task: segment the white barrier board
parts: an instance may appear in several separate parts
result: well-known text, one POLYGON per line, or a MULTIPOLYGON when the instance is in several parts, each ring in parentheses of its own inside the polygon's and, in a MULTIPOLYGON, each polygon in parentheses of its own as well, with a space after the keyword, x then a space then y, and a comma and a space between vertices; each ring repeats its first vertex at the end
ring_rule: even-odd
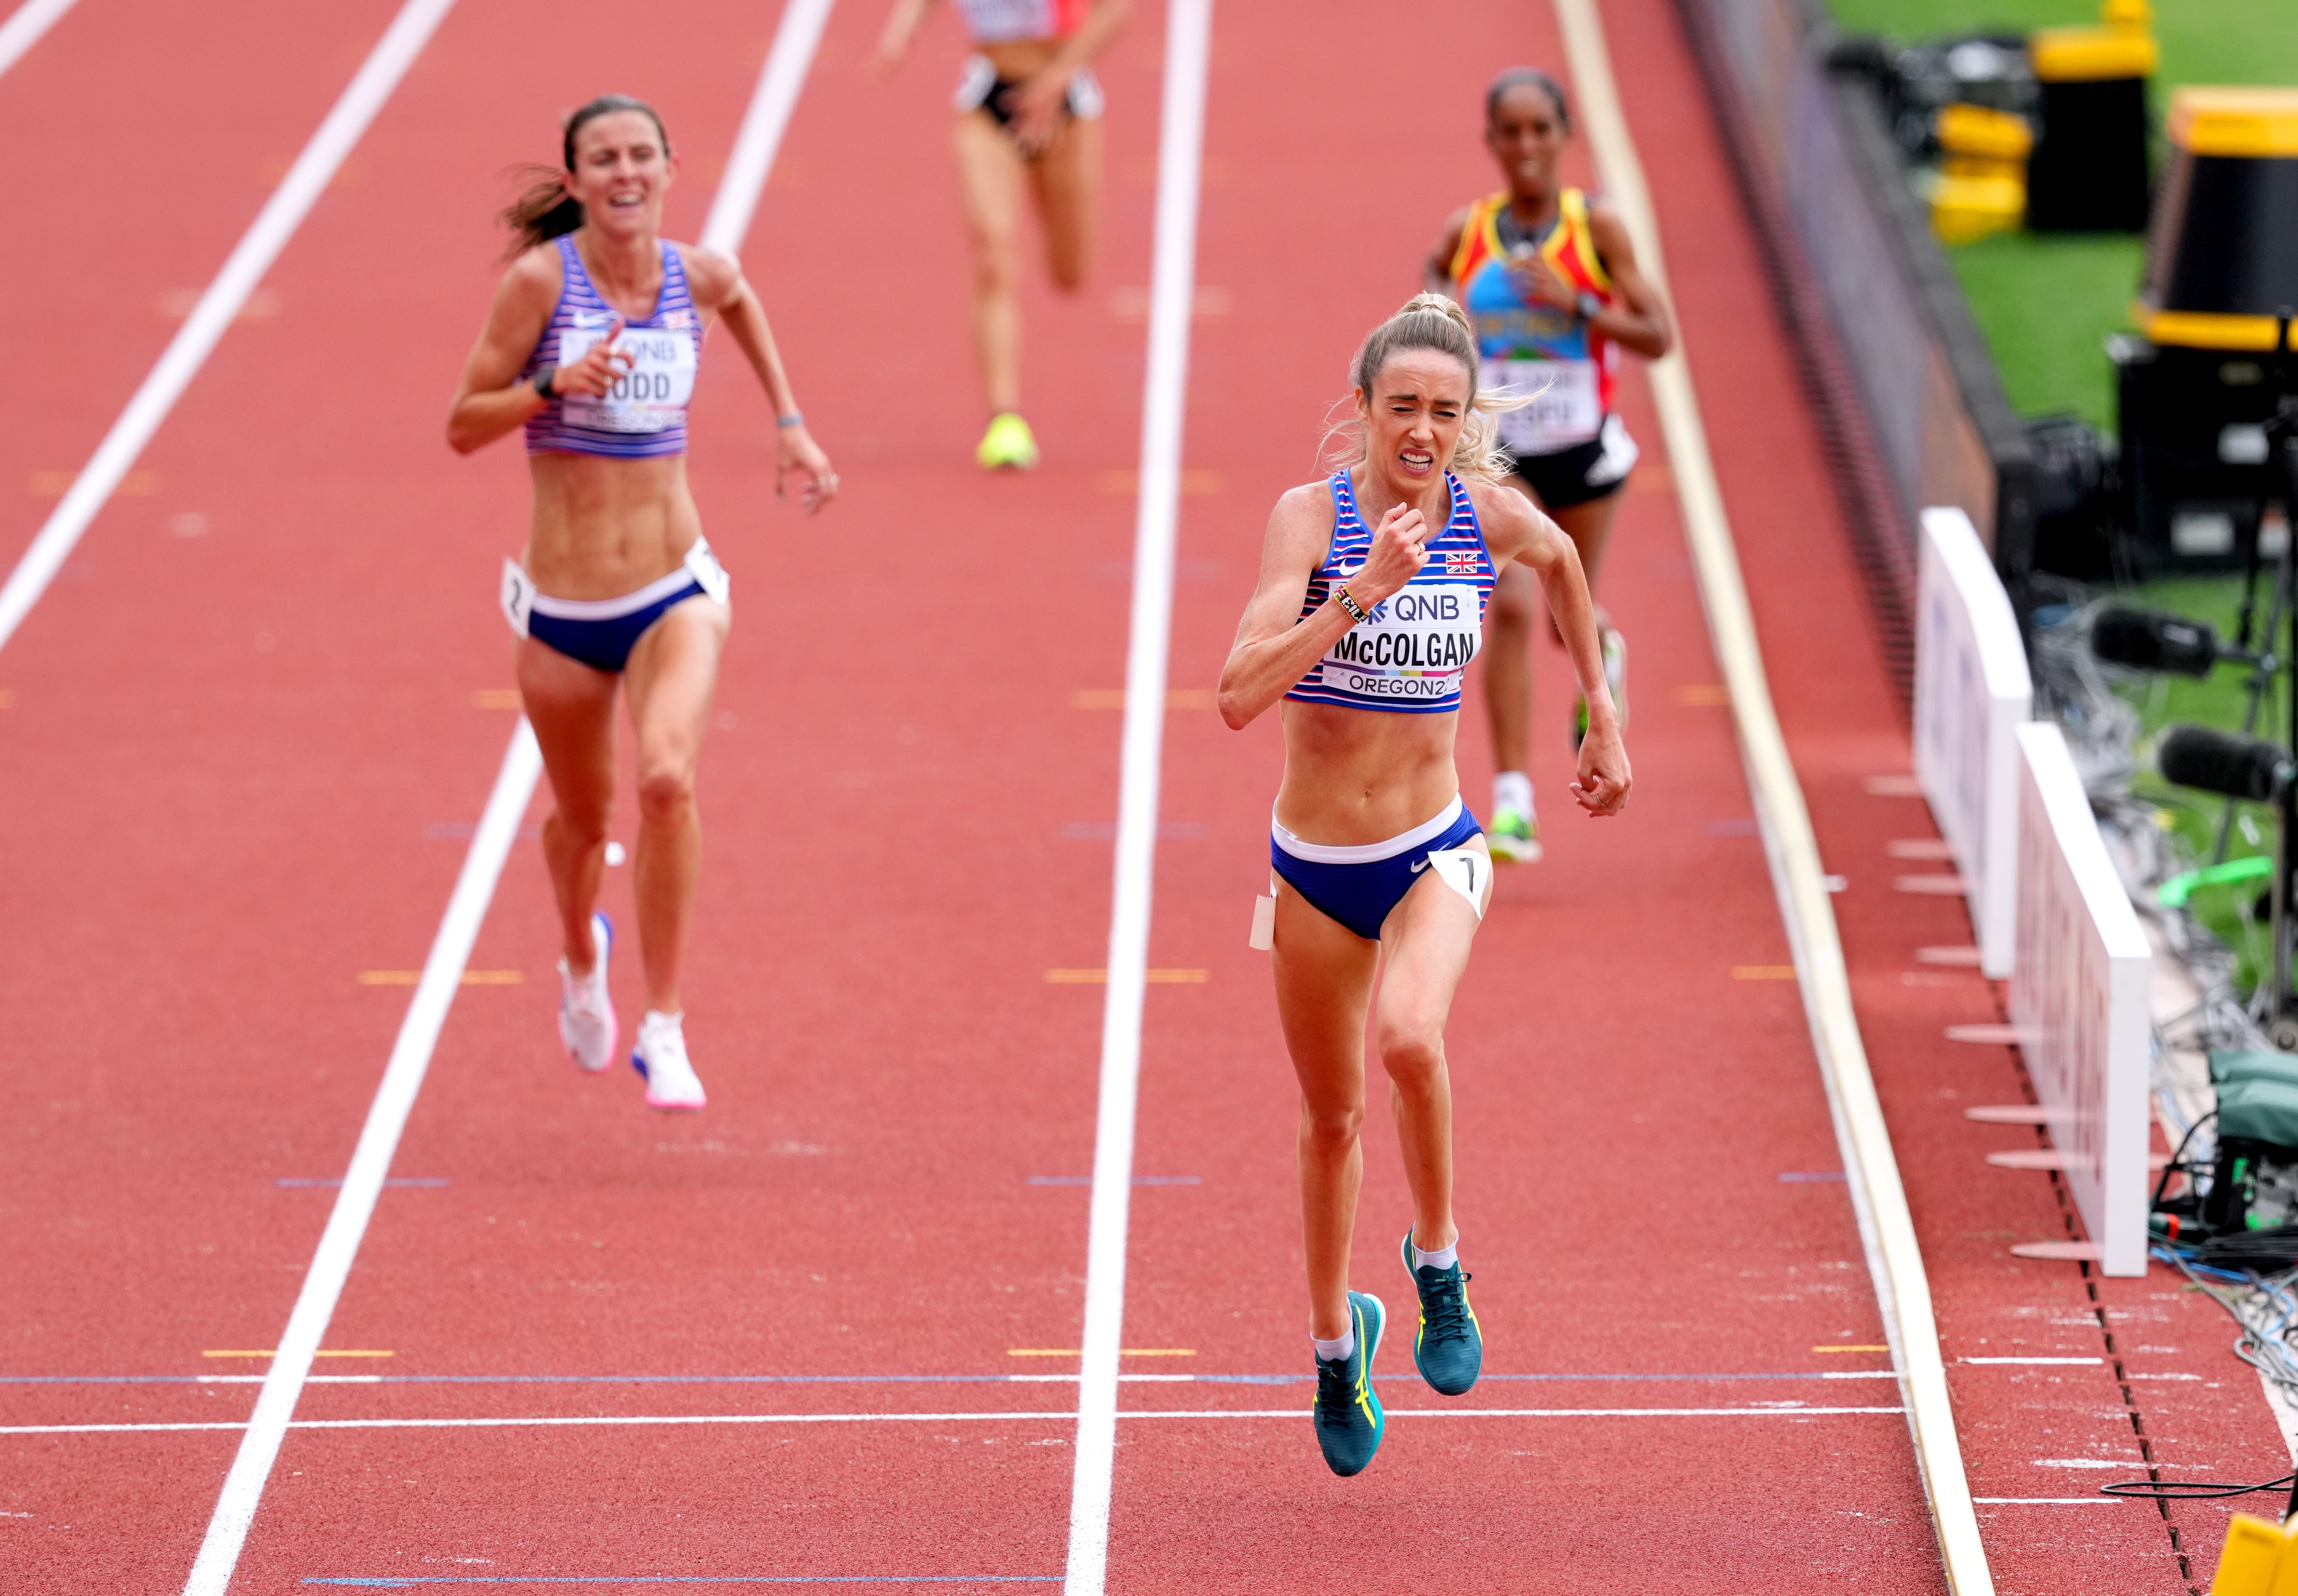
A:
POLYGON ((2019 758, 2013 734, 2029 716, 2032 691, 2022 639, 2007 595, 1975 530, 1961 509, 1932 508, 1922 514, 1914 697, 1914 764, 1919 781, 1963 882, 1983 974, 1998 980, 2013 973, 2019 758))
POLYGON ((2107 1275, 2142 1276, 2147 1258, 2151 947, 2096 828, 2087 796, 2060 730, 2054 723, 2030 722, 2016 729, 2020 758, 2018 802, 2016 957, 2009 991, 2011 1016, 2042 1105, 2069 1115, 2051 1133, 2069 1164, 2063 1174, 2107 1275))

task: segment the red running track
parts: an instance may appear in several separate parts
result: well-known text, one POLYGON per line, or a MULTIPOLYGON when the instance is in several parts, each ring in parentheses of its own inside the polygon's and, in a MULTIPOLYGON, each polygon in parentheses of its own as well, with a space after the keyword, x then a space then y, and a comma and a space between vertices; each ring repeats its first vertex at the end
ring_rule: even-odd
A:
MULTIPOLYGON (((635 1076, 577 1077, 550 1026, 550 916, 531 847, 514 855, 300 1417, 315 1419, 814 1416, 825 1422, 299 1430, 289 1436, 235 1588, 310 1581, 1062 1574, 1101 991, 1045 974, 1103 958, 1146 278, 1160 18, 1148 14, 1104 73, 1112 91, 1109 232, 1100 284, 1077 303, 1032 302, 1031 406, 1051 464, 1030 479, 984 481, 965 464, 974 424, 941 74, 955 64, 946 18, 893 84, 860 69, 880 17, 836 13, 745 256, 849 487, 820 522, 772 503, 770 437, 722 350, 707 369, 692 462, 714 540, 742 587, 714 738, 690 1029, 712 1110, 694 1121, 645 1111, 635 1076)), ((1242 945, 1263 868, 1274 724, 1223 732, 1203 698, 1249 585, 1266 506, 1311 470, 1318 423, 1356 335, 1410 291, 1419 250, 1450 206, 1488 185, 1475 98, 1492 69, 1561 53, 1545 12, 1478 2, 1447 14, 1441 47, 1399 53, 1389 12, 1342 4, 1319 29, 1232 5, 1217 13, 1110 1588, 1254 1592, 1338 1576, 1363 1589, 1938 1590, 1943 1584, 1666 476, 1665 450, 1640 377, 1624 407, 1650 465, 1624 507, 1605 596, 1635 644, 1633 819, 1575 825, 1557 656, 1544 654, 1536 777, 1550 798, 1550 860, 1507 876, 1456 1015, 1463 1223, 1494 1376, 1453 1406, 1548 1415, 1422 1418, 1441 1404, 1385 1359, 1392 1436, 1352 1482, 1323 1469, 1306 1425, 1290 1090, 1259 957, 1242 945)), ((203 1355, 273 1345, 330 1200, 513 716, 473 696, 508 685, 492 571, 517 547, 525 489, 511 447, 460 462, 437 440, 496 251, 502 167, 549 156, 549 116, 603 86, 655 98, 688 154, 671 230, 691 237, 763 54, 767 24, 717 0, 686 0, 649 31, 610 8, 462 1, 272 275, 276 315, 235 333, 144 462, 150 496, 116 504, 0 662, 12 834, 0 1077, 16 1222, 0 1230, 0 1370, 99 1382, 7 1385, 8 1424, 236 1423, 261 1361, 203 1355)), ((2223 1337, 2160 1279, 2091 1287, 2071 1268, 2002 1257, 2005 1240, 2054 1232, 2049 1189, 2030 1176, 1975 1175, 1984 1129, 1940 1103, 2011 1100, 2010 1055, 1935 1039, 1947 1019, 1989 1017, 1975 976, 1909 986, 1912 946, 1966 937, 1950 906, 1890 898, 1882 843, 1926 828, 1859 778, 1905 766, 1905 740, 1696 83, 1663 0, 1613 0, 1608 19, 1783 711, 1832 868, 1872 1048, 1941 1298, 1949 1360, 2012 1346, 2125 1365, 1957 1368, 1955 1392, 1981 1495, 2075 1495, 2097 1483, 2030 1460, 2139 1455, 2132 1414, 2177 1466, 2281 1468, 2223 1337)), ((236 1440, 231 1429, 0 1437, 12 1591, 180 1589, 236 1440)), ((119 94, 104 54, 133 0, 88 0, 0 85, 0 102, 79 119, 64 236, 113 236, 119 188, 204 100, 154 69, 173 99, 119 94)), ((2184 1576, 2151 1507, 1982 1508, 2003 1590, 2173 1591, 2184 1576)), ((244 85, 241 139, 291 152, 384 21, 373 16, 278 19, 309 34, 274 65, 219 59, 203 76, 244 85)), ((223 155, 104 258, 132 307, 153 283, 195 284, 262 197, 223 155)), ((42 418, 37 465, 74 464, 165 337, 140 311, 88 317, 112 382, 70 379, 42 418)), ((1359 1280, 1401 1308, 1407 1207, 1376 1115, 1359 1280)), ((2223 1512, 2179 1508, 2205 1575, 2223 1512)), ((1484 743, 1470 717, 1462 773, 1482 800, 1484 743)))

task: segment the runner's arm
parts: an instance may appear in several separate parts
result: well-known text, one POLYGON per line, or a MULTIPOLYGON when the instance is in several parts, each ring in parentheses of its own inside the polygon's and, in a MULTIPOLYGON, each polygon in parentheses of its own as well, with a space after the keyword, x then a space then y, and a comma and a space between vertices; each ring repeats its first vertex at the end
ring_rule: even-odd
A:
POLYGON ((1649 359, 1666 356, 1674 344, 1674 329, 1668 310, 1657 290, 1641 272, 1627 227, 1617 212, 1606 204, 1591 205, 1589 228, 1599 254, 1623 304, 1590 317, 1588 325, 1600 334, 1649 359))
POLYGON ((1322 483, 1291 489, 1277 502, 1266 533, 1261 575, 1219 680, 1218 700, 1225 722, 1240 730, 1283 696, 1356 621, 1337 597, 1344 587, 1361 611, 1370 611, 1406 585, 1426 561, 1426 541, 1434 530, 1416 509, 1395 506, 1383 516, 1362 565, 1339 584, 1314 614, 1299 620, 1300 605, 1330 545, 1335 512, 1330 489, 1322 483))
MULTIPOLYGON (((447 421, 447 440, 456 452, 467 455, 518 428, 550 402, 518 377, 550 320, 558 292, 554 263, 538 259, 541 251, 533 251, 517 261, 502 278, 485 325, 468 358, 447 421)), ((609 358, 603 339, 594 350, 602 361, 609 358)))
POLYGON ((1521 495, 1505 487, 1479 483, 1471 489, 1478 518, 1497 568, 1519 561, 1529 567, 1541 582, 1550 612, 1572 662, 1588 711, 1588 731, 1582 743, 1577 778, 1571 787, 1576 801, 1593 816, 1615 815, 1624 803, 1633 780, 1616 712, 1605 676, 1593 605, 1575 545, 1549 516, 1521 495))
POLYGON ((810 514, 836 496, 839 478, 802 421, 798 403, 761 302, 732 256, 712 249, 681 247, 698 304, 721 318, 748 359, 774 409, 778 424, 776 491, 781 498, 786 475, 795 471, 803 478, 802 500, 810 514))
POLYGON ((874 53, 869 65, 872 75, 881 77, 890 72, 904 57, 931 0, 897 0, 882 29, 874 53))
POLYGON ((1451 295, 1455 288, 1451 277, 1451 264, 1458 252, 1461 237, 1468 218, 1469 208, 1462 206, 1447 218, 1442 233, 1422 266, 1422 279, 1425 291, 1451 295))

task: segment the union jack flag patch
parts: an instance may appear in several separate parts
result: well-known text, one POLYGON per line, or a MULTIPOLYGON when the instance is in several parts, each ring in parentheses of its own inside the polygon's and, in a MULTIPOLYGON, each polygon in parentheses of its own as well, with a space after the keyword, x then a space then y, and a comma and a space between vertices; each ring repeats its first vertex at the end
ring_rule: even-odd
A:
POLYGON ((1480 568, 1480 556, 1476 550, 1447 550, 1445 555, 1445 572, 1447 575, 1476 575, 1480 568))

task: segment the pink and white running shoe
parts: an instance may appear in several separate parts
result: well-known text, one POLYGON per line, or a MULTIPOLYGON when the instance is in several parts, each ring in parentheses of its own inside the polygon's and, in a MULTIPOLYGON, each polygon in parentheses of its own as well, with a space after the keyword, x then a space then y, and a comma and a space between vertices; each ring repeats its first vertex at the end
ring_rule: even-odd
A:
POLYGON ((605 1071, 611 1064, 619 1033, 616 1016, 608 989, 608 972, 613 938, 611 921, 603 912, 594 912, 591 926, 596 956, 591 971, 581 978, 571 975, 564 957, 558 962, 561 979, 561 1000, 558 1024, 563 1044, 578 1066, 592 1074, 605 1071))
POLYGON ((682 1030, 682 1014, 666 1014, 649 1009, 644 1015, 635 1040, 631 1063, 647 1082, 646 1103, 665 1111, 698 1111, 706 1106, 706 1092, 689 1060, 682 1030))

